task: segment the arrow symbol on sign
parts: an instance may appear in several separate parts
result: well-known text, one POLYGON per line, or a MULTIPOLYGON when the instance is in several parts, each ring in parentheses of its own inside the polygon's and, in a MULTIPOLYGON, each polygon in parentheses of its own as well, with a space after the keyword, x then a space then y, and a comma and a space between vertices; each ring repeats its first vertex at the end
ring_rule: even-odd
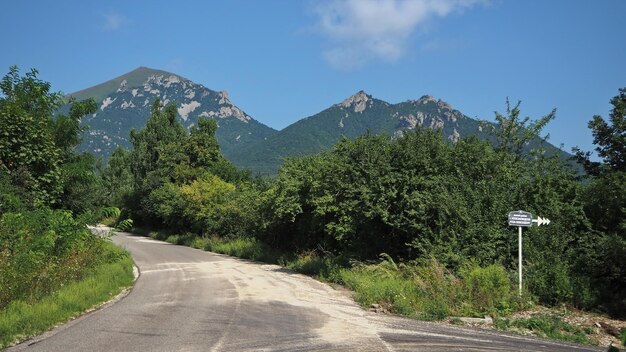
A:
POLYGON ((538 226, 545 225, 551 224, 550 223, 551 221, 547 218, 538 217, 537 219, 534 219, 531 221, 537 223, 538 226))

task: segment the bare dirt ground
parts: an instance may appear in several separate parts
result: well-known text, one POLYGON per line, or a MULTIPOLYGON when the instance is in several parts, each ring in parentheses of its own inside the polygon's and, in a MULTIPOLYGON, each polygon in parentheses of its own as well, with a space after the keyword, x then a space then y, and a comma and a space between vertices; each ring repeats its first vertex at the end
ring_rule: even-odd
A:
MULTIPOLYGON (((620 343, 619 334, 622 329, 626 329, 626 321, 613 319, 605 315, 589 312, 581 311, 571 307, 551 308, 541 306, 537 306, 531 309, 515 313, 505 318, 512 320, 526 320, 532 317, 550 315, 557 316, 565 322, 571 325, 587 331, 592 331, 586 335, 600 347, 607 347, 611 345, 621 349, 626 348, 620 343)), ((490 330, 497 330, 491 321, 484 321, 482 318, 472 322, 463 322, 456 318, 448 318, 444 322, 451 325, 458 325, 490 330)), ((526 336, 541 336, 531 330, 519 328, 512 328, 507 331, 526 336)))

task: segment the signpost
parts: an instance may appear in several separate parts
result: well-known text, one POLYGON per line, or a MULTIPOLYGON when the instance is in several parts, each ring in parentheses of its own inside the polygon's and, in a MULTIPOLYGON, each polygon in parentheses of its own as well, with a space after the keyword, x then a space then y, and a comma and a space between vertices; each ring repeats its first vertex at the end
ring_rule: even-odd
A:
POLYGON ((537 225, 537 226, 550 224, 550 220, 546 218, 539 217, 536 219, 532 219, 532 214, 521 210, 516 211, 508 212, 508 226, 518 226, 518 260, 519 282, 519 294, 521 297, 522 291, 522 227, 531 227, 534 221, 537 225))

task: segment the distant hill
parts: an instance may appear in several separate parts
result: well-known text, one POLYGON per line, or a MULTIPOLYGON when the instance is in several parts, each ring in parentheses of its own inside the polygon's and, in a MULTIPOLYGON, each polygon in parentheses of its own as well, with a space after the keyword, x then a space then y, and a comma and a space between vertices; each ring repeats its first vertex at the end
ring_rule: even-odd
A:
POLYGON ((255 120, 231 102, 227 92, 214 91, 178 75, 164 71, 141 67, 104 83, 68 95, 79 100, 94 97, 98 104, 97 112, 84 118, 82 122, 90 127, 84 136, 83 142, 79 147, 79 151, 87 151, 107 159, 118 145, 130 148, 129 134, 131 129, 139 129, 144 127, 150 114, 151 107, 158 96, 166 104, 172 103, 176 104, 181 123, 187 128, 197 124, 199 117, 215 118, 219 124, 217 135, 224 155, 228 158, 238 147, 261 140, 275 133, 275 130, 255 120))
POLYGON ((441 129, 445 137, 452 142, 456 142, 459 138, 470 135, 483 136, 481 124, 478 120, 471 119, 441 100, 428 96, 424 96, 417 100, 411 100, 394 105, 375 98, 360 90, 354 95, 312 116, 303 119, 270 136, 265 140, 243 146, 232 155, 232 161, 242 167, 265 173, 274 173, 286 156, 313 154, 329 148, 344 136, 348 138, 354 138, 370 131, 375 134, 386 133, 391 137, 401 135, 403 131, 418 128, 441 129))
MULTIPOLYGON (((420 128, 440 129, 446 139, 453 143, 463 137, 474 136, 485 139, 489 138, 482 128, 488 123, 468 117, 442 100, 426 95, 418 99, 392 104, 375 98, 362 91, 314 115, 299 120, 279 132, 255 120, 231 102, 226 92, 214 91, 175 74, 164 71, 141 67, 122 76, 70 95, 80 100, 94 97, 98 104, 98 112, 84 118, 83 123, 90 126, 78 150, 90 152, 106 160, 118 144, 130 149, 129 134, 132 128, 139 129, 144 127, 149 116, 152 104, 158 96, 167 104, 175 103, 181 123, 188 128, 196 124, 200 117, 215 118, 218 123, 217 137, 225 157, 239 166, 260 174, 274 174, 286 157, 314 154, 330 148, 343 137, 354 138, 369 132, 376 134, 384 133, 394 138, 409 130, 420 128)), ((571 156, 546 142, 546 149, 549 154, 555 153, 565 159, 571 156)), ((528 145, 529 149, 537 145, 539 140, 528 145)))

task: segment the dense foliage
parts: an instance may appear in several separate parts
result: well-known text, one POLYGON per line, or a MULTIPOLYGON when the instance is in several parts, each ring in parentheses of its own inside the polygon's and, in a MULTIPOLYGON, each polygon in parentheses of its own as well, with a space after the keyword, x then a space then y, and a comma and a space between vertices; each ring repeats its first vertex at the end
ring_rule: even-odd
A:
MULTIPOLYGON (((624 315, 623 237, 623 180, 607 166, 598 167, 608 173, 601 181, 582 182, 577 171, 554 155, 548 155, 535 143, 545 125, 555 117, 554 111, 536 121, 520 117, 519 103, 513 106, 507 103, 506 115, 499 114, 489 142, 470 137, 451 144, 437 131, 419 129, 394 138, 369 134, 353 139, 345 138, 326 153, 287 160, 274 179, 253 179, 232 167, 220 154, 213 121, 200 120, 198 127, 187 132, 178 124, 173 107, 163 107, 157 100, 146 128, 131 134, 134 149, 129 152, 117 151, 104 173, 114 185, 133 179, 132 188, 125 184, 125 207, 142 225, 186 234, 169 238, 177 243, 197 243, 191 238, 246 237, 286 251, 327 256, 338 262, 377 260, 381 253, 409 268, 435 268, 439 265, 461 280, 467 280, 470 292, 497 292, 486 280, 469 277, 483 270, 510 275, 495 288, 515 283, 517 267, 517 229, 507 225, 507 212, 520 209, 552 219, 550 226, 528 228, 524 232, 524 267, 526 278, 525 290, 544 304, 570 303, 579 307, 604 309, 616 315, 624 315), (615 194, 616 205, 600 198, 607 194, 615 194), (613 217, 596 214, 599 210, 616 213, 613 217), (614 187, 616 182, 622 187, 610 192, 602 187, 614 187), (529 151, 527 145, 537 146, 529 151)), ((417 271, 426 269, 405 269, 405 274, 417 271)), ((613 119, 614 129, 621 125, 613 119)), ((512 299, 508 292, 499 294, 512 299)))
POLYGON ((81 278, 92 268, 99 264, 115 258, 105 258, 102 239, 92 236, 83 223, 74 219, 69 211, 63 210, 40 209, 38 210, 15 213, 4 213, 0 220, 0 310, 13 300, 32 302, 56 290, 65 284, 81 278))
POLYGON ((404 260, 420 262, 433 258, 455 271, 469 260, 485 265, 499 264, 512 271, 516 269, 517 240, 516 229, 507 226, 506 215, 510 210, 522 209, 554 220, 551 227, 533 227, 525 232, 525 258, 528 289, 544 302, 553 303, 567 301, 585 305, 589 303, 589 285, 580 284, 574 262, 582 252, 575 244, 591 236, 581 202, 581 185, 573 172, 555 158, 520 160, 506 150, 496 151, 488 143, 474 139, 465 139, 451 146, 436 132, 423 129, 394 141, 384 137, 364 136, 352 141, 345 140, 327 154, 287 162, 274 186, 275 194, 271 206, 273 218, 267 240, 301 250, 321 247, 332 252, 365 260, 374 258, 382 252, 404 260))
POLYGON ((69 283, 83 277, 102 263, 113 262, 119 258, 108 258, 111 252, 103 248, 104 241, 91 235, 85 224, 85 220, 93 218, 104 201, 102 180, 95 170, 95 160, 91 155, 75 153, 74 147, 80 143, 80 135, 83 129, 80 125, 80 117, 95 112, 96 106, 93 100, 71 103, 68 115, 53 115, 64 102, 61 93, 50 92, 50 84, 37 79, 37 70, 32 70, 21 77, 17 68, 13 66, 0 83, 1 94, 0 99, 0 310, 13 301, 33 302, 69 283))
POLYGON ((525 296, 550 305, 566 303, 580 307, 604 310, 616 316, 626 316, 626 222, 626 179, 624 167, 626 93, 623 89, 612 101, 610 123, 597 116, 590 123, 602 162, 591 162, 589 153, 578 151, 577 157, 589 175, 586 179, 556 156, 545 153, 536 142, 544 126, 554 118, 554 111, 536 121, 520 117, 519 103, 496 115, 497 123, 488 142, 469 137, 452 144, 438 131, 417 129, 402 136, 365 135, 352 139, 345 138, 325 153, 287 160, 275 178, 258 179, 230 164, 219 151, 216 120, 203 119, 187 130, 177 120, 175 106, 155 102, 145 128, 131 132, 132 150, 117 149, 102 172, 97 174, 93 157, 73 151, 80 140, 80 117, 96 109, 92 101, 74 103, 68 115, 52 116, 62 99, 32 72, 21 78, 15 67, 0 83, 4 95, 0 100, 0 259, 1 301, 34 298, 80 276, 104 258, 97 240, 87 234, 82 220, 94 217, 99 206, 120 206, 124 227, 135 225, 172 231, 168 241, 260 258, 268 247, 283 253, 300 253, 293 259, 279 259, 302 271, 318 272, 322 276, 358 289, 363 303, 389 302, 396 312, 433 318, 454 314, 501 314, 524 305, 511 290, 517 279, 517 229, 507 225, 507 212, 520 209, 553 220, 549 226, 533 226, 524 231, 525 296))
POLYGON ((596 115, 589 123, 594 139, 597 154, 602 158, 602 162, 594 162, 590 160, 590 153, 574 148, 576 156, 590 176, 585 191, 585 212, 596 233, 593 241, 585 244, 588 255, 583 258, 580 268, 597 292, 598 304, 621 316, 626 316, 626 88, 621 88, 617 96, 613 97, 610 102, 613 106, 607 123, 601 116, 596 115))
POLYGON ((29 209, 42 206, 50 206, 80 212, 97 206, 99 201, 96 197, 99 193, 100 181, 94 171, 94 157, 88 154, 77 154, 73 148, 81 142, 80 135, 83 129, 80 125, 80 117, 95 112, 96 106, 93 100, 72 103, 69 115, 53 115, 63 103, 62 94, 50 92, 50 84, 38 79, 36 70, 32 70, 21 77, 18 70, 14 65, 0 83, 3 95, 0 99, 0 125, 2 129, 0 141, 0 169, 4 182, 8 182, 23 201, 22 205, 29 209))

